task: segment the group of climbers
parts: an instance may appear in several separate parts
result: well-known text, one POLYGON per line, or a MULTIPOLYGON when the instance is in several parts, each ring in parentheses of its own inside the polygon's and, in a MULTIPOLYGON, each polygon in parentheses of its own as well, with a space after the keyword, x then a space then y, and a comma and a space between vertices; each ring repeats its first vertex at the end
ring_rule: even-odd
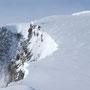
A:
POLYGON ((34 32, 34 36, 37 35, 38 36, 40 34, 37 33, 36 35, 35 31, 32 31, 37 27, 39 31, 41 27, 42 26, 37 25, 39 26, 33 25, 33 22, 32 24, 31 22, 30 27, 28 30, 28 34, 29 32, 28 37, 28 42, 30 40, 34 32))

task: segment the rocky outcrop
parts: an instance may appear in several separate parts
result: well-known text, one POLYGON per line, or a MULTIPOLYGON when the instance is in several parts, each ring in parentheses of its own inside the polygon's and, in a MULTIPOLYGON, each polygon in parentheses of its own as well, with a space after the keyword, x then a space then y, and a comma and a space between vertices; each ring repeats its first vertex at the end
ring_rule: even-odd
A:
POLYGON ((25 78, 28 73, 28 71, 26 67, 27 67, 27 63, 30 64, 30 62, 37 61, 35 60, 40 60, 46 57, 47 56, 51 55, 53 52, 57 50, 57 46, 58 46, 50 36, 45 32, 41 30, 41 26, 37 25, 35 25, 32 23, 30 24, 14 24, 13 26, 13 24, 2 26, 0 28, 0 86, 7 86, 12 82, 16 82, 21 80, 25 78))
MULTIPOLYGON (((23 79, 24 77, 25 72, 21 69, 19 68, 23 66, 25 62, 30 61, 32 56, 33 56, 32 49, 30 49, 32 50, 28 49, 28 44, 29 46, 31 42, 30 41, 33 36, 34 36, 38 37, 39 33, 35 32, 36 31, 32 31, 38 26, 30 24, 30 28, 28 30, 28 39, 25 39, 21 33, 14 33, 8 30, 6 29, 8 28, 2 27, 0 30, 0 63, 4 63, 3 64, 2 66, 6 66, 2 68, 5 68, 5 74, 7 71, 8 76, 6 85, 7 87, 9 83, 18 81, 23 79)), ((41 35, 41 41, 43 41, 43 35, 41 35)), ((40 26, 39 25, 38 30, 40 30, 40 26)), ((33 61, 35 61, 34 59, 33 61)))

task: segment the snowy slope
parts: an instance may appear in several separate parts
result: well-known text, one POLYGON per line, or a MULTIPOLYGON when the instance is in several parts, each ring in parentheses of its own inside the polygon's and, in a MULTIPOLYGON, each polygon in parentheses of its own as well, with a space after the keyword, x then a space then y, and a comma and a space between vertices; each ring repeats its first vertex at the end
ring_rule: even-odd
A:
MULTIPOLYGON (((42 25, 43 29, 47 31, 54 39, 59 45, 59 49, 56 53, 51 56, 53 57, 49 57, 43 61, 39 62, 36 63, 38 64, 33 64, 37 67, 36 68, 33 66, 34 69, 32 69, 31 74, 35 68, 37 72, 35 74, 39 72, 40 73, 37 77, 41 77, 42 73, 44 76, 40 79, 41 78, 37 79, 36 77, 36 80, 37 82, 39 79, 40 83, 38 84, 39 83, 34 84, 36 82, 33 82, 33 84, 32 85, 40 90, 90 90, 90 84, 89 86, 90 80, 90 60, 90 56, 89 58, 90 52, 90 16, 54 16, 50 17, 43 19, 37 22, 40 23, 42 25), (41 69, 39 68, 40 64, 43 68, 41 69), (41 83, 42 84, 42 89, 40 86, 41 83), (45 82, 43 84, 41 82, 45 82), (44 68, 45 72, 43 70, 44 68), (38 66, 38 70, 37 68, 38 66)), ((30 79, 33 81, 33 80, 35 77, 36 76, 32 76, 33 79, 30 79)))
POLYGON ((53 16, 44 18, 40 20, 34 21, 35 24, 37 24, 41 25, 42 29, 43 30, 49 34, 56 42, 59 46, 59 50, 58 50, 50 56, 38 61, 30 63, 30 66, 28 67, 29 71, 29 73, 27 77, 23 80, 19 82, 15 83, 11 83, 7 88, 0 89, 1 90, 12 90, 10 89, 17 90, 15 89, 22 90, 61 90, 90 90, 90 55, 89 57, 90 53, 90 16, 84 15, 74 16, 70 15, 68 16, 53 16))

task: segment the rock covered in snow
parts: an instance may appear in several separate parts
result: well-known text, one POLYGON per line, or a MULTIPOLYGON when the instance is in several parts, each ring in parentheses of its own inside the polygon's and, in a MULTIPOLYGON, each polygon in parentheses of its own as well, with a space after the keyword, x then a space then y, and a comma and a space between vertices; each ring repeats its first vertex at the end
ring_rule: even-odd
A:
POLYGON ((1 69, 0 67, 0 72, 2 72, 2 78, 0 78, 1 84, 2 82, 4 83, 0 85, 1 86, 8 86, 9 83, 14 82, 21 80, 25 77, 26 77, 26 75, 28 71, 25 66, 25 63, 26 65, 27 61, 31 61, 30 62, 42 59, 49 55, 51 55, 56 49, 57 51, 57 46, 58 46, 54 41, 46 32, 40 31, 41 27, 42 26, 36 25, 35 25, 31 23, 32 24, 25 24, 9 25, 1 26, 0 31, 0 65, 1 69), (53 45, 50 44, 52 43, 53 45))

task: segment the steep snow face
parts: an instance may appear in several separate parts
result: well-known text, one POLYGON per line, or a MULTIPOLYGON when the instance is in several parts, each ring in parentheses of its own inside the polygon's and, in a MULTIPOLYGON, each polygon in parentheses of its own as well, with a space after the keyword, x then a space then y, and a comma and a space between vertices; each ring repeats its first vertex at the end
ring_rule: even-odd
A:
POLYGON ((28 76, 22 83, 23 84, 27 86, 31 86, 37 90, 90 90, 90 16, 84 15, 75 16, 69 15, 71 16, 53 16, 41 19, 42 20, 35 21, 35 23, 41 25, 43 30, 45 30, 56 42, 59 46, 59 50, 49 57, 48 57, 41 61, 36 62, 31 64, 30 68, 30 72, 28 76))
POLYGON ((46 57, 47 56, 51 55, 53 52, 57 50, 57 46, 58 46, 54 41, 47 33, 42 31, 41 29, 40 31, 40 26, 33 25, 29 23, 25 24, 13 24, 1 26, 0 31, 0 49, 1 47, 0 52, 0 71, 1 75, 0 82, 0 86, 7 86, 10 82, 14 82, 15 80, 15 82, 20 80, 24 78, 23 77, 25 78, 28 73, 27 67, 28 65, 27 61, 34 62, 32 61, 40 60, 46 57))
MULTIPOLYGON (((36 33, 36 34, 40 34, 38 36, 33 34, 31 40, 30 39, 30 44, 28 46, 29 49, 32 50, 33 54, 34 54, 32 58, 34 59, 32 60, 36 59, 39 60, 45 58, 45 57, 50 55, 55 51, 58 49, 58 45, 54 42, 54 40, 47 34, 48 33, 42 30, 44 29, 38 30, 38 27, 37 27, 32 31, 36 33)), ((23 35, 23 38, 28 39, 28 30, 30 26, 30 23, 24 23, 20 24, 13 24, 15 25, 11 24, 5 25, 3 26, 5 27, 10 31, 14 33, 19 33, 23 35)))
POLYGON ((90 11, 83 11, 81 12, 74 13, 71 15, 90 15, 90 11))

